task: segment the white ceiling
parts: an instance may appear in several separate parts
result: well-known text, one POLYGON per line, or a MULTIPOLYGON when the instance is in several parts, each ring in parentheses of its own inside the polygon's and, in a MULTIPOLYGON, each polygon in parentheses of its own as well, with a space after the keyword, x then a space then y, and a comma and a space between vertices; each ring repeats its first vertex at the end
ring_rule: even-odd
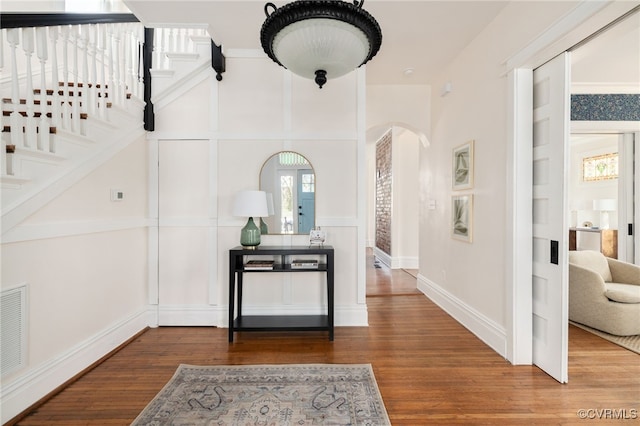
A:
POLYGON ((628 93, 640 93, 640 11, 630 16, 597 35, 572 51, 572 82, 574 86, 583 86, 580 91, 588 91, 599 86, 601 92, 605 91, 611 93, 619 92, 628 93))
MULTIPOLYGON (((366 0, 363 7, 378 20, 383 32, 382 50, 367 64, 367 84, 429 84, 432 78, 441 70, 488 25, 509 2, 502 0, 412 0, 408 1, 386 0, 366 0), (410 68, 414 70, 409 77, 403 72, 410 68)), ((124 0, 125 4, 147 25, 172 23, 176 24, 193 23, 207 25, 210 33, 216 43, 221 44, 225 50, 238 48, 261 50, 259 39, 260 28, 265 18, 264 9, 265 1, 242 0, 124 0)), ((581 83, 622 82, 627 85, 640 82, 640 19, 637 15, 574 52, 574 78, 581 83)), ((290 1, 275 1, 278 7, 290 1)))
MULTIPOLYGON (((401 1, 369 0, 364 3, 364 9, 374 16, 382 28, 383 40, 381 50, 367 65, 367 84, 424 84, 456 56, 508 3, 504 0, 492 1, 469 0, 465 1, 401 1), (415 71, 409 78, 403 71, 411 67, 415 71)), ((222 45, 224 49, 240 48, 261 50, 259 35, 261 26, 265 19, 264 6, 266 1, 242 0, 227 1, 217 0, 166 0, 162 1, 138 0, 125 0, 126 5, 146 24, 163 23, 206 23, 215 42, 222 45)), ((275 1, 276 6, 281 6, 289 1, 275 1)))

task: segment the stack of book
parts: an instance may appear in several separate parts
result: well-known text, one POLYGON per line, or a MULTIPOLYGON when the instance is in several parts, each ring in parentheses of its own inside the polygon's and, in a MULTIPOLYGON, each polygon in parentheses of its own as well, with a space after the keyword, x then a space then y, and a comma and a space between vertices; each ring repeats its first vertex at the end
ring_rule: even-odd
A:
POLYGON ((244 269, 247 270, 273 270, 274 265, 274 261, 272 260, 248 260, 244 265, 244 269))
POLYGON ((291 263, 291 269, 318 269, 318 264, 319 266, 318 260, 308 259, 294 259, 291 263))

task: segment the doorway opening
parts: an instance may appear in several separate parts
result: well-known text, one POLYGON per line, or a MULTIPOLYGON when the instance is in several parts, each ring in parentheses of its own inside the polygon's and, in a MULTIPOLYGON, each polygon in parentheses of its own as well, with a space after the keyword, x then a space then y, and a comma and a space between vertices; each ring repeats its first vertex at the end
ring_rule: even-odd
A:
MULTIPOLYGON (((532 251, 529 245, 518 244, 524 239, 535 241, 530 233, 531 219, 531 194, 524 194, 528 200, 523 198, 523 194, 511 191, 514 229, 512 235, 514 237, 510 243, 514 253, 514 261, 510 263, 507 274, 512 276, 515 284, 511 299, 513 303, 511 314, 513 333, 510 338, 509 356, 515 364, 526 363, 536 349, 536 342, 532 333, 530 313, 535 302, 531 295, 531 267, 532 251)), ((513 151, 514 182, 526 184, 531 175, 531 168, 535 167, 531 150, 522 146, 530 146, 531 132, 531 89, 532 85, 531 68, 523 65, 514 65, 510 76, 514 91, 513 105, 514 117, 512 130, 515 136, 513 151)), ((556 44, 566 44, 567 51, 588 45, 593 38, 593 32, 585 34, 592 26, 586 24, 574 26, 572 37, 581 34, 586 41, 580 46, 570 42, 570 37, 562 37, 555 41, 556 44)), ((596 33, 601 35, 630 17, 635 21, 635 28, 638 29, 638 7, 629 7, 618 19, 608 20, 600 29, 596 27, 596 33)), ((528 50, 537 53, 529 55, 527 60, 518 63, 523 64, 528 60, 540 64, 549 57, 542 58, 542 51, 550 45, 541 43, 528 50)), ((557 238, 565 240, 569 230, 568 221, 569 208, 567 207, 554 219, 567 224, 557 234, 557 238)), ((564 115, 568 128, 569 120, 568 107, 557 116, 564 115)), ((566 268, 564 250, 561 246, 561 258, 559 264, 566 268)), ((567 327, 566 323, 555 322, 552 326, 556 329, 567 327)), ((640 50, 637 45, 638 40, 636 35, 635 56, 640 50)), ((568 170, 563 162, 562 166, 565 177, 568 170)), ((556 363, 564 363, 568 360, 558 358, 556 363)), ((562 308, 566 309, 568 300, 564 299, 562 308)), ((569 102, 568 90, 563 102, 569 102)), ((564 196, 559 202, 566 203, 564 196)), ((548 246, 545 250, 549 257, 548 246)))
POLYGON ((369 143, 368 154, 368 188, 367 265, 367 296, 402 294, 421 294, 417 289, 418 263, 419 177, 419 155, 420 137, 412 131, 398 125, 389 127, 380 137, 369 143))

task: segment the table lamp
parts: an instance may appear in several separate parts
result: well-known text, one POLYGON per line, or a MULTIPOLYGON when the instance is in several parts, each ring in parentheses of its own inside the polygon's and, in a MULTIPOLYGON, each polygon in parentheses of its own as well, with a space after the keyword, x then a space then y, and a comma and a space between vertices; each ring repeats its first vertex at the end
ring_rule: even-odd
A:
POLYGON ((597 199, 593 201, 593 209, 600 212, 600 229, 609 229, 610 226, 609 221, 609 211, 617 211, 617 200, 613 199, 597 199))
POLYGON ((266 192, 253 190, 245 190, 237 193, 235 197, 233 209, 233 216, 248 217, 247 224, 242 228, 241 232, 240 243, 244 248, 255 249, 261 242, 261 234, 260 230, 253 220, 254 217, 264 217, 268 216, 268 208, 266 192))

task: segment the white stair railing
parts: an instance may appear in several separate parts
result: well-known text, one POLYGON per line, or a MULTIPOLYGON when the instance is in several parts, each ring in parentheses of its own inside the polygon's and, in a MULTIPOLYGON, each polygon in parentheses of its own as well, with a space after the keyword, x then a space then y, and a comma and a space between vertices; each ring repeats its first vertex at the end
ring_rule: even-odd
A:
MULTIPOLYGON (((109 108, 131 109, 130 97, 142 101, 145 93, 143 82, 143 63, 144 28, 141 23, 123 22, 121 23, 43 26, 35 28, 9 28, 0 30, 0 87, 2 91, 0 112, 3 122, 0 175, 17 177, 21 172, 13 162, 16 157, 33 153, 56 156, 60 134, 87 136, 86 121, 88 117, 110 122, 109 108), (39 63, 32 67, 33 56, 39 63)), ((184 71, 185 61, 195 58, 205 59, 208 52, 207 44, 210 40, 205 27, 195 28, 155 28, 152 71, 167 72, 179 62, 184 71)))
POLYGON ((152 68, 156 71, 162 71, 171 69, 172 65, 170 58, 174 54, 197 54, 198 52, 196 44, 193 40, 211 40, 205 28, 169 28, 159 27, 154 29, 153 64, 152 68))
POLYGON ((143 92, 141 56, 144 30, 140 23, 114 23, 15 28, 3 29, 0 33, 0 57, 3 73, 0 82, 2 90, 3 145, 0 171, 4 176, 19 173, 11 162, 14 155, 8 155, 7 151, 23 153, 36 152, 56 154, 56 134, 58 129, 81 136, 86 136, 85 120, 90 116, 109 121, 108 108, 115 107, 126 109, 130 97, 141 99, 143 92), (40 65, 33 68, 32 62, 34 54, 40 65), (10 65, 7 71, 4 66, 5 58, 10 65))

